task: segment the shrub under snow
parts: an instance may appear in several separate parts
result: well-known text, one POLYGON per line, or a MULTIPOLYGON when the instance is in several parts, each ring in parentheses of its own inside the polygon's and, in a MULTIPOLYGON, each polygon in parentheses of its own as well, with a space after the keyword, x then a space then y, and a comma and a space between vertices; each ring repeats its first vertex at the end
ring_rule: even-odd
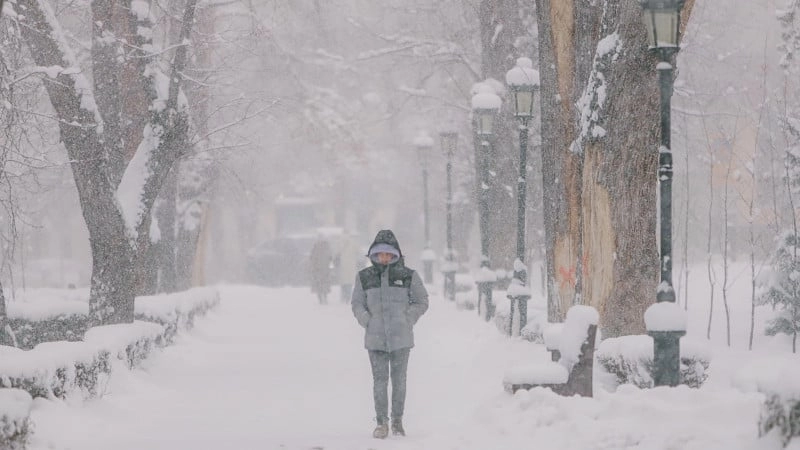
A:
MULTIPOLYGON (((653 338, 647 335, 633 335, 606 339, 601 342, 596 351, 597 362, 607 372, 615 376, 617 384, 631 384, 641 388, 650 388, 654 386, 653 375, 653 338)), ((707 380, 710 361, 710 354, 705 345, 683 338, 680 342, 680 383, 693 388, 698 388, 707 380)))
POLYGON ((32 400, 31 396, 25 391, 18 389, 0 389, 0 449, 9 450, 21 450, 25 448, 31 430, 29 417, 31 408, 32 400))
POLYGON ((743 391, 758 391, 765 395, 765 399, 761 411, 759 421, 759 435, 777 434, 784 447, 788 446, 792 441, 800 442, 800 377, 800 362, 783 358, 765 358, 742 369, 737 373, 736 382, 743 391))
POLYGON ((64 290, 46 289, 37 289, 21 292, 17 300, 7 302, 7 321, 0 333, 0 345, 7 345, 25 349, 31 349, 41 342, 62 341, 80 341, 89 324, 88 317, 89 309, 88 298, 89 294, 87 289, 64 290))

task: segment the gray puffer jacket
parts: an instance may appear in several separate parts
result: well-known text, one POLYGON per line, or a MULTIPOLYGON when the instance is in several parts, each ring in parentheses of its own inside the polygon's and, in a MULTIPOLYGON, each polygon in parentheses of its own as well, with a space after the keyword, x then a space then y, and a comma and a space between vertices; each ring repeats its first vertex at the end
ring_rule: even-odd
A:
MULTIPOLYGON (((361 270, 356 277, 351 302, 352 311, 357 320, 365 329, 365 349, 389 352, 414 346, 413 326, 428 308, 428 295, 423 283, 417 272, 404 266, 401 252, 401 257, 394 263, 384 266, 373 262, 372 266, 361 270)), ((396 239, 390 230, 381 230, 370 248, 379 243, 387 243, 400 250, 396 239)))

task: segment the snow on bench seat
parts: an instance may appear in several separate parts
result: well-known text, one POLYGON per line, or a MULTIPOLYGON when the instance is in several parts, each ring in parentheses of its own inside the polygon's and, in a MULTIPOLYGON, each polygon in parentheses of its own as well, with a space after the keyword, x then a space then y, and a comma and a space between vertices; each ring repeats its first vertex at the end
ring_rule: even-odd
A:
POLYGON ((565 322, 561 327, 550 327, 545 330, 545 339, 548 350, 555 351, 556 346, 559 356, 557 361, 524 362, 507 370, 504 376, 504 386, 513 392, 520 389, 528 389, 538 386, 547 387, 562 395, 573 395, 592 396, 592 376, 594 353, 594 346, 599 315, 594 307, 577 305, 569 309, 565 322))

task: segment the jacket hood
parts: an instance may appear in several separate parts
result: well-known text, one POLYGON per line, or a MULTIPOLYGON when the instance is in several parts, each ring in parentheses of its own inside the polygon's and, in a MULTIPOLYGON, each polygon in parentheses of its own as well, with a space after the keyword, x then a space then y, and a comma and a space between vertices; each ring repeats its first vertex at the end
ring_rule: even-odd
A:
MULTIPOLYGON (((387 244, 397 249, 399 256, 395 261, 384 267, 393 266, 404 266, 404 258, 398 242, 394 234, 391 230, 380 230, 377 234, 373 242, 370 246, 367 252, 367 256, 371 255, 371 251, 376 245, 383 244, 387 244)), ((380 267, 380 265, 370 258, 373 266, 380 267)))
POLYGON ((376 245, 381 243, 390 245, 398 250, 400 258, 404 257, 403 256, 402 251, 396 238, 394 234, 391 230, 380 230, 377 234, 373 242, 370 246, 367 252, 368 256, 371 252, 372 248, 376 245))

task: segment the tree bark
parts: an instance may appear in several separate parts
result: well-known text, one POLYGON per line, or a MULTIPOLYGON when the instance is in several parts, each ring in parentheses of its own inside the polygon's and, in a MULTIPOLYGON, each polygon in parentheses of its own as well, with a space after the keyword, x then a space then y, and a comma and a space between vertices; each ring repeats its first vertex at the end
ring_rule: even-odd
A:
POLYGON ((174 170, 166 180, 159 194, 159 200, 155 215, 157 219, 160 235, 158 242, 154 244, 155 250, 154 255, 156 259, 154 264, 159 270, 158 291, 168 293, 175 292, 179 289, 176 267, 177 242, 176 242, 178 215, 177 209, 178 181, 180 170, 174 170))
MULTIPOLYGON (((181 179, 177 189, 176 216, 176 235, 174 264, 176 277, 176 285, 178 289, 187 289, 201 281, 204 261, 203 252, 200 247, 208 242, 200 237, 205 231, 208 204, 215 188, 214 180, 218 179, 214 161, 196 156, 183 162, 181 166, 181 179)), ((192 118, 198 134, 203 137, 208 134, 207 117, 211 94, 207 83, 200 83, 187 92, 193 114, 192 118)), ((208 45, 197 45, 192 60, 194 67, 189 69, 192 79, 202 80, 208 77, 208 69, 212 63, 212 54, 208 45)), ((205 8, 198 11, 197 28, 202 36, 213 36, 215 32, 215 8, 205 8)), ((184 142, 188 148, 190 142, 184 142)))
POLYGON ((598 309, 604 337, 644 333, 643 312, 654 302, 659 273, 659 258, 656 237, 659 130, 659 104, 655 56, 648 52, 640 4, 634 0, 609 0, 602 2, 587 0, 537 0, 542 78, 542 152, 548 287, 548 315, 550 321, 561 321, 571 303, 589 304, 598 309))
MULTIPOLYGON (((115 187, 107 176, 97 176, 108 172, 108 154, 102 139, 103 124, 99 111, 95 110, 94 97, 85 78, 61 72, 55 79, 46 76, 43 81, 53 106, 59 118, 60 137, 68 153, 84 217, 89 231, 93 265, 90 293, 90 307, 93 321, 100 323, 133 322, 133 283, 132 270, 120 270, 133 262, 134 250, 126 237, 124 221, 114 198, 115 187)), ((75 68, 77 62, 70 59, 61 47, 65 40, 56 34, 51 25, 55 19, 47 6, 35 0, 19 0, 17 4, 25 13, 20 17, 22 34, 37 65, 47 67, 58 65, 65 68, 75 68)))
MULTIPOLYGON (((4 333, 3 329, 5 325, 7 317, 6 301, 4 295, 2 282, 0 282, 0 334, 4 333)), ((0 3, 0 7, 2 6, 0 3)))
POLYGON ((581 79, 586 79, 588 71, 585 67, 579 76, 577 64, 587 58, 579 58, 578 48, 585 47, 585 43, 576 43, 575 23, 579 18, 573 0, 537 0, 536 5, 539 33, 539 63, 541 78, 541 123, 542 145, 541 149, 543 192, 543 217, 546 240, 546 262, 548 301, 548 321, 564 321, 566 311, 576 298, 577 275, 576 271, 580 257, 580 210, 581 195, 580 182, 583 160, 581 156, 570 151, 570 145, 577 135, 575 104, 580 94, 576 87, 581 79))

